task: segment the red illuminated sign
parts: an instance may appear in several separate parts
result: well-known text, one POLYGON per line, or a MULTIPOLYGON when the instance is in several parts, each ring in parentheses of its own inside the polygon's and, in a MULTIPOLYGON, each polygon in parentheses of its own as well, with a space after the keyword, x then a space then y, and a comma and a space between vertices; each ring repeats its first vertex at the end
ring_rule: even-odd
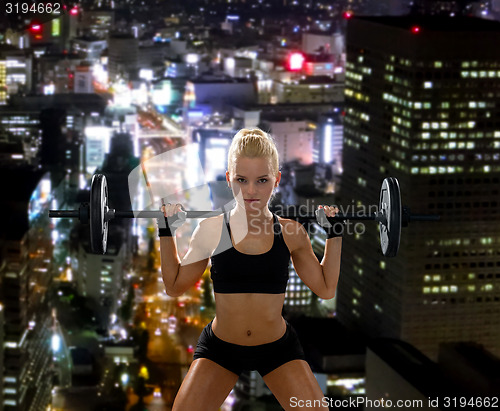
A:
POLYGON ((41 24, 37 23, 32 23, 29 28, 32 33, 39 33, 42 29, 42 28, 41 24))
POLYGON ((305 59, 302 53, 296 52, 290 55, 288 59, 288 67, 290 71, 298 71, 302 69, 305 59))

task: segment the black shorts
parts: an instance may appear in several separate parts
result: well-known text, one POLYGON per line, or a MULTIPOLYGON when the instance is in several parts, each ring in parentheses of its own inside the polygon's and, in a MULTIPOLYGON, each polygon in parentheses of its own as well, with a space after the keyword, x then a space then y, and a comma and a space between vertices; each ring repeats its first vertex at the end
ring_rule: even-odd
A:
POLYGON ((286 330, 284 335, 280 338, 272 342, 253 346, 240 345, 227 342, 217 337, 212 330, 212 320, 203 330, 199 338, 196 349, 193 356, 194 360, 201 358, 207 358, 238 375, 240 375, 243 371, 256 370, 263 376, 287 362, 298 359, 305 360, 304 352, 296 333, 292 326, 286 320, 286 330))

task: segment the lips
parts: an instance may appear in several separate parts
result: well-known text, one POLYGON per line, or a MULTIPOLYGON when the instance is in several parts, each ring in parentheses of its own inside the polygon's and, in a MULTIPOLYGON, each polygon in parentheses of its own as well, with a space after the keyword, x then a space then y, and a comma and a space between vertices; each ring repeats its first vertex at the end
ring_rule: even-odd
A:
POLYGON ((244 201, 248 202, 252 202, 259 201, 258 199, 245 199, 244 201))

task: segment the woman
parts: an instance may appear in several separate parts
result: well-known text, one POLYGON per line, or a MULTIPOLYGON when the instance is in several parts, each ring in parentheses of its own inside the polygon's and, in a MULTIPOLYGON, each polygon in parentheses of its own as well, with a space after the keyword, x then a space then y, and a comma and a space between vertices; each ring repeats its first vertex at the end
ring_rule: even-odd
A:
MULTIPOLYGON (((204 329, 198 342, 193 361, 174 402, 173 410, 217 410, 231 391, 243 369, 256 369, 285 410, 298 409, 296 405, 299 400, 322 400, 323 394, 308 364, 304 359, 304 354, 294 330, 282 316, 290 257, 297 273, 304 283, 322 299, 334 298, 340 270, 341 230, 327 223, 328 238, 326 242, 324 258, 320 264, 313 252, 307 232, 299 222, 278 217, 269 210, 268 203, 281 178, 277 148, 272 138, 260 129, 242 129, 234 137, 229 151, 226 178, 236 200, 236 206, 229 212, 201 221, 193 233, 188 251, 181 262, 176 246, 172 219, 182 208, 179 204, 162 205, 167 227, 159 229, 161 252, 161 267, 167 295, 180 296, 199 280, 206 268, 210 257, 212 263, 211 272, 216 303, 216 316, 204 329)), ((324 206, 326 217, 332 217, 339 211, 336 207, 324 206)), ((329 410, 327 406, 313 409, 329 410)))

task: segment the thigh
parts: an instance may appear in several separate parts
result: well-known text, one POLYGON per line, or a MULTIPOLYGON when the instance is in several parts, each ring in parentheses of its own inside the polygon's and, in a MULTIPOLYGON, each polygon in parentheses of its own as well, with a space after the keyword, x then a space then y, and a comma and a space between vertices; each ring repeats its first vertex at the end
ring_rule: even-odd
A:
POLYGON ((285 410, 298 410, 302 409, 311 410, 323 410, 328 411, 327 402, 323 401, 324 395, 307 362, 303 360, 293 360, 284 364, 263 376, 263 380, 285 410))
POLYGON ((174 401, 172 411, 205 411, 218 410, 234 386, 238 379, 238 375, 226 369, 212 361, 206 358, 200 358, 193 361, 186 376, 183 381, 174 401))

